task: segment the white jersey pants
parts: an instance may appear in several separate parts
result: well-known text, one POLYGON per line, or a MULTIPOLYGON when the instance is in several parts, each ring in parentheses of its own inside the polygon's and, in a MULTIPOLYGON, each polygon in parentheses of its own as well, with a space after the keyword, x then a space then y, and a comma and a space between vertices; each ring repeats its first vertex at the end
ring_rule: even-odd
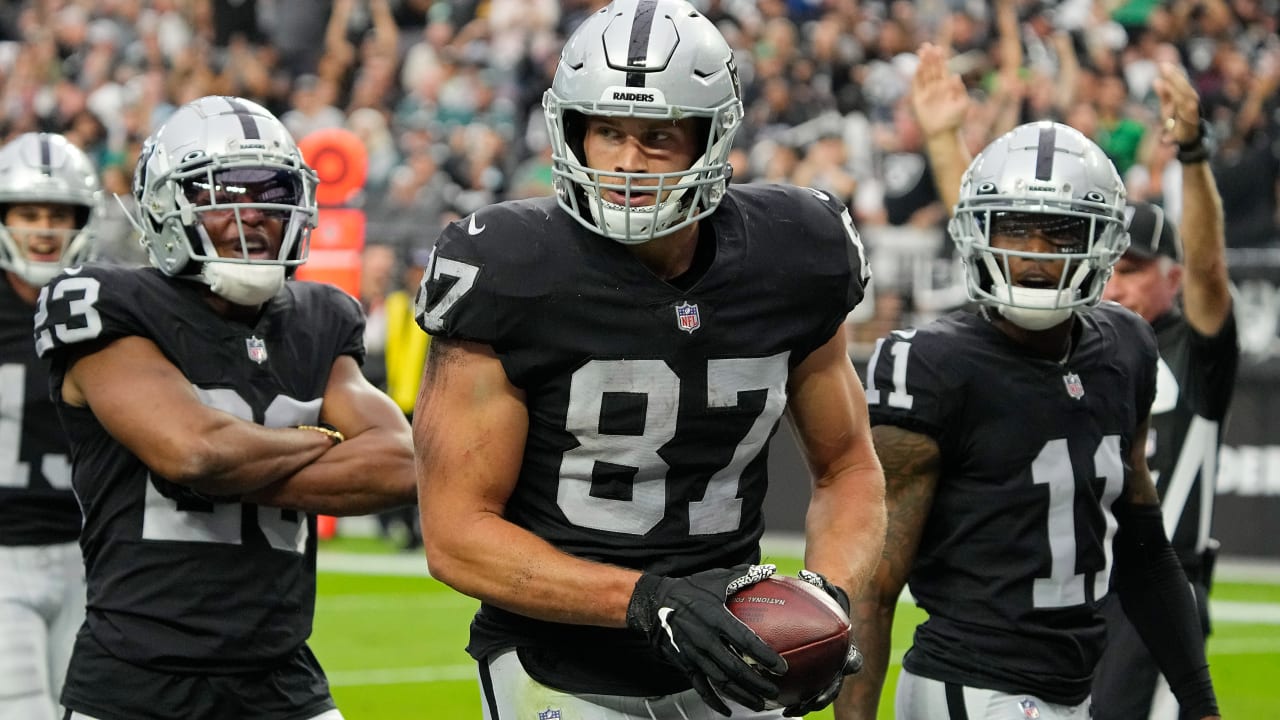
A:
POLYGON ((75 637, 84 619, 86 598, 84 568, 79 546, 75 542, 41 546, 0 546, 0 720, 58 720, 63 713, 59 700, 75 637))
POLYGON ((993 690, 962 686, 921 677, 903 670, 898 679, 895 701, 897 720, 1027 720, 1032 717, 1041 720, 1088 720, 1090 703, 1088 699, 1077 705, 1065 705, 1048 702, 1032 695, 1006 693, 993 690))
MULTIPOLYGON (((640 697, 568 693, 550 688, 537 682, 523 668, 516 651, 512 649, 496 655, 478 669, 483 700, 484 720, 725 720, 705 704, 694 689, 666 696, 640 697)), ((727 699, 734 720, 775 720, 782 717, 782 710, 755 712, 727 699)))

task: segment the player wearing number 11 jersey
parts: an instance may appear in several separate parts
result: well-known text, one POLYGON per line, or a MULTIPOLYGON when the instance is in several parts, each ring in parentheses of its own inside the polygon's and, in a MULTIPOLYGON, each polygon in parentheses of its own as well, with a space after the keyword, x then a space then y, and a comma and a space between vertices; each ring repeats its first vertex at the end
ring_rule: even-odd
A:
POLYGON ((870 676, 840 698, 839 719, 872 720, 888 659, 893 610, 905 582, 930 617, 918 627, 898 681, 895 715, 901 720, 952 718, 1083 720, 1089 716, 1089 689, 1107 632, 1098 606, 1113 589, 1170 678, 1188 718, 1218 715, 1192 595, 1162 527, 1156 493, 1145 460, 1147 426, 1156 386, 1156 342, 1149 323, 1117 304, 1098 302, 1113 265, 1129 244, 1124 224, 1125 191, 1111 163, 1087 137, 1061 124, 1044 122, 1020 126, 989 144, 966 170, 950 231, 967 265, 970 296, 980 303, 980 313, 961 311, 918 329, 896 332, 880 342, 869 364, 867 393, 876 447, 885 468, 890 521, 884 560, 867 592, 856 604, 855 631, 866 646, 870 676))
MULTIPOLYGON (((433 576, 482 601, 467 649, 478 662, 486 717, 709 718, 712 711, 741 718, 780 717, 771 673, 785 669, 779 656, 725 610, 726 595, 770 574, 759 562, 765 492, 811 492, 806 559, 812 579, 840 601, 871 574, 883 541, 883 485, 869 436, 862 393, 846 351, 842 322, 862 297, 868 271, 847 209, 823 192, 780 186, 729 187, 726 159, 743 112, 730 48, 709 20, 680 0, 619 0, 585 20, 566 45, 555 80, 544 100, 559 196, 490 206, 444 229, 419 298, 419 323, 434 336, 414 423, 425 547, 433 576), (816 478, 766 478, 766 448, 785 410, 790 412, 816 478)), ((858 658, 853 655, 825 691, 790 709, 795 714, 827 705, 858 658)))
POLYGON ((394 404, 361 376, 363 317, 356 301, 332 286, 284 280, 306 256, 306 240, 315 213, 314 178, 282 124, 261 107, 238 98, 206 97, 181 107, 145 145, 135 179, 141 226, 154 268, 81 267, 54 277, 39 298, 35 326, 36 349, 51 362, 51 393, 71 443, 74 487, 86 517, 81 540, 88 580, 87 618, 77 637, 62 698, 74 719, 182 718, 186 720, 339 720, 322 670, 306 645, 314 612, 316 545, 314 513, 364 513, 413 501, 412 454, 408 424, 394 404))

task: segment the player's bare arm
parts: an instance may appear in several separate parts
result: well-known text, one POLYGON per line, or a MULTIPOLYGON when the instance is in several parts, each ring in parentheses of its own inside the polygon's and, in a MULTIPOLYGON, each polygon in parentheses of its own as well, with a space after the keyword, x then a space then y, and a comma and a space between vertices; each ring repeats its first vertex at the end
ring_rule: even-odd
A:
POLYGON ((367 514, 391 507, 412 504, 416 498, 411 430, 404 416, 391 399, 368 382, 351 356, 342 355, 335 361, 326 388, 321 411, 321 420, 337 429, 345 438, 298 472, 245 498, 259 504, 333 515, 367 514))
POLYGON ((836 717, 842 720, 873 720, 876 716, 891 647, 890 635, 898 598, 906 583, 924 525, 929 514, 940 473, 941 450, 931 437, 890 425, 878 425, 872 429, 875 447, 884 470, 888 513, 888 525, 882 557, 873 579, 853 601, 851 616, 854 635, 866 658, 863 670, 846 685, 836 704, 836 717))
MULTIPOLYGON (((1179 229, 1183 244, 1183 309, 1188 323, 1199 333, 1206 336, 1215 336, 1232 310, 1225 247, 1225 230, 1222 203, 1208 161, 1182 163, 1182 215, 1179 229)), ((1161 63, 1154 87, 1160 100, 1161 114, 1169 141, 1184 147, 1201 139, 1200 108, 1199 98, 1182 68, 1171 63, 1161 63)))
POLYGON ((625 628, 627 608, 640 573, 573 557, 504 518, 505 506, 517 483, 529 419, 523 393, 510 384, 500 360, 487 345, 435 337, 432 343, 414 419, 413 433, 424 545, 432 576, 463 593, 505 609, 539 619, 568 623, 625 628))
POLYGON ((187 378, 163 354, 152 341, 138 336, 123 337, 70 361, 62 388, 62 400, 75 407, 89 407, 109 433, 155 473, 173 482, 210 495, 236 495, 260 488, 293 474, 325 453, 333 442, 320 433, 289 428, 270 428, 240 419, 204 404, 187 378))
POLYGON ((847 354, 843 327, 808 357, 791 373, 789 411, 801 438, 807 462, 814 477, 813 495, 807 511, 805 566, 845 588, 853 597, 873 574, 885 537, 884 478, 872 444, 864 392, 847 354))

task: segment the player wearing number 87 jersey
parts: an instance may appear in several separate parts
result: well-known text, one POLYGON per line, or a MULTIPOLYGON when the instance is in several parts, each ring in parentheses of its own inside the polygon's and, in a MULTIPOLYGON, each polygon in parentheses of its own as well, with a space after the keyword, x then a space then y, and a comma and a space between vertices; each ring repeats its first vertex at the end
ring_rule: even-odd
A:
MULTIPOLYGON (((728 592, 769 575, 757 563, 767 480, 765 449, 784 411, 790 412, 814 472, 806 562, 833 582, 831 593, 841 599, 871 574, 883 542, 882 478, 871 446, 862 392, 846 352, 842 322, 862 296, 868 273, 858 238, 844 205, 822 192, 783 186, 728 187, 726 158, 742 114, 731 50, 714 26, 689 4, 673 0, 619 0, 586 20, 569 41, 545 104, 560 195, 487 207, 443 230, 419 298, 419 323, 434 336, 414 421, 425 549, 433 576, 482 601, 467 650, 478 661, 486 717, 706 718, 713 711, 743 718, 779 717, 771 674, 783 670, 780 657, 723 607, 728 592)), ((843 674, 828 690, 789 710, 800 713, 830 703, 843 674)), ((775 478, 776 492, 803 492, 804 479, 775 478)))
POLYGON ((357 301, 329 285, 285 281, 289 267, 305 257, 305 241, 314 209, 313 178, 283 126, 262 107, 236 98, 208 97, 178 109, 145 145, 136 180, 143 235, 155 268, 88 266, 68 271, 50 281, 40 296, 35 321, 36 349, 51 362, 51 392, 72 447, 72 482, 86 517, 81 540, 88 581, 88 613, 75 644, 62 701, 79 718, 189 718, 193 720, 338 720, 322 670, 307 646, 315 603, 315 513, 360 514, 413 501, 412 452, 408 425, 398 408, 361 376, 363 317, 357 301))
POLYGON ((868 370, 867 396, 876 448, 885 469, 890 521, 885 557, 866 593, 855 603, 854 626, 865 646, 868 678, 845 692, 836 709, 840 720, 873 720, 886 668, 894 607, 905 583, 928 614, 905 657, 896 696, 897 719, 965 718, 1070 720, 1088 718, 1091 680, 1107 634, 1099 608, 1112 586, 1169 676, 1189 718, 1215 717, 1217 710, 1192 597, 1161 525, 1156 493, 1145 460, 1146 433, 1156 385, 1156 340, 1148 323, 1115 303, 1098 303, 1112 265, 1128 244, 1124 223, 1125 192, 1113 167, 1095 144, 1068 126, 1045 122, 1021 126, 994 141, 968 166, 950 231, 968 266, 971 296, 980 303, 980 312, 960 311, 917 329, 894 332, 878 344, 868 370))

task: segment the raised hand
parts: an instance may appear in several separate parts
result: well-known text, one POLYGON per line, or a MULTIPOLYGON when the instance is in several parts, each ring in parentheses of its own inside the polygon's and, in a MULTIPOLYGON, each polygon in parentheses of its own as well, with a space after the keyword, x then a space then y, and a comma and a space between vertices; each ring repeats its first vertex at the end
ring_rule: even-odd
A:
POLYGON ((1159 74, 1153 84, 1154 89, 1159 99, 1163 133, 1166 141, 1182 145, 1192 143, 1200 137, 1200 99, 1183 69, 1175 63, 1163 62, 1158 67, 1159 74))
POLYGON ((911 104, 918 122, 926 137, 946 132, 956 132, 963 124, 969 109, 970 99, 961 78, 947 67, 945 55, 942 49, 930 43, 924 43, 918 51, 919 62, 911 82, 911 104))

